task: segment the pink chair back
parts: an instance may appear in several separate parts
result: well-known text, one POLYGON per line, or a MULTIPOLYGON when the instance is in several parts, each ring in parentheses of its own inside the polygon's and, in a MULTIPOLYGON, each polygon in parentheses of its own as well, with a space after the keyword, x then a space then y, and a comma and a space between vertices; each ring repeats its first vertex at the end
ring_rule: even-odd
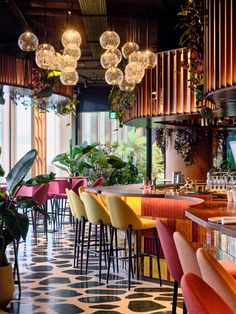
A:
POLYGON ((21 196, 25 196, 32 197, 33 193, 39 188, 39 186, 33 187, 25 186, 21 186, 23 187, 18 187, 15 193, 15 197, 21 196))
POLYGON ((182 276, 181 282, 181 286, 184 298, 185 303, 189 314, 236 314, 229 306, 221 297, 221 296, 214 291, 205 281, 195 274, 191 273, 187 273, 182 276))
POLYGON ((79 187, 84 186, 85 181, 83 180, 85 179, 78 179, 78 180, 73 182, 72 180, 72 188, 71 188, 73 191, 74 192, 78 195, 78 191, 79 187))
POLYGON ((45 205, 47 200, 48 192, 49 188, 49 184, 43 184, 39 186, 37 190, 33 193, 32 198, 33 198, 38 201, 39 204, 41 205, 45 205))
POLYGON ((98 179, 94 181, 91 185, 91 187, 95 187, 100 186, 103 184, 103 177, 99 177, 98 179))
POLYGON ((164 255, 164 256, 166 260, 167 266, 171 276, 179 283, 183 274, 183 272, 178 255, 173 238, 173 232, 159 219, 156 220, 156 225, 160 241, 164 255))

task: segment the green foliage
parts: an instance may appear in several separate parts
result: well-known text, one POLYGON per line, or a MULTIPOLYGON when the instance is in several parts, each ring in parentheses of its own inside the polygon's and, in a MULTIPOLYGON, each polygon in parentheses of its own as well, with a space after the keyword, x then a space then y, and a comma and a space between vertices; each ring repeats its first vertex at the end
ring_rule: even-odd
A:
POLYGON ((157 145, 155 142, 152 146, 152 173, 153 177, 155 177, 159 179, 164 177, 164 159, 162 151, 157 145))
POLYGON ((78 174, 82 174, 83 168, 84 170, 83 163, 83 159, 86 155, 92 151, 96 150, 96 148, 97 144, 91 145, 86 145, 88 144, 82 145, 77 145, 73 146, 72 143, 72 139, 70 139, 69 142, 69 151, 65 153, 58 154, 53 160, 52 162, 54 165, 62 170, 66 171, 68 174, 72 176, 78 174))
POLYGON ((144 176, 145 176, 146 168, 146 140, 145 136, 140 136, 136 130, 132 128, 132 130, 128 132, 127 141, 120 141, 118 146, 117 147, 116 151, 118 155, 124 157, 125 160, 128 159, 135 163, 138 169, 138 172, 144 176))
POLYGON ((127 163, 120 158, 116 156, 107 154, 105 150, 101 149, 97 149, 97 150, 89 153, 85 158, 83 162, 84 169, 87 169, 88 172, 83 171, 85 175, 89 175, 90 179, 94 181, 96 179, 101 176, 104 177, 105 185, 124 184, 128 184, 142 182, 141 178, 138 174, 137 167, 129 160, 127 163))
MULTIPOLYGON (((7 245, 11 243, 14 239, 18 241, 21 239, 25 240, 28 231, 29 223, 27 215, 18 212, 18 208, 31 208, 47 216, 47 214, 38 202, 30 197, 15 197, 15 191, 25 184, 28 186, 35 186, 41 184, 47 183, 56 177, 53 173, 38 176, 29 180, 25 181, 24 180, 32 165, 37 156, 37 151, 33 149, 22 157, 10 171, 6 177, 6 191, 1 190, 0 193, 0 266, 8 264, 7 263, 5 252, 7 245)), ((5 173, 1 172, 0 176, 2 177, 5 173)))
POLYGON ((116 85, 114 85, 111 90, 108 99, 111 105, 111 111, 115 111, 117 115, 117 119, 119 119, 120 123, 120 127, 123 127, 122 118, 123 113, 127 110, 131 110, 133 107, 135 103, 136 99, 136 88, 132 91, 121 91, 119 87, 116 85))

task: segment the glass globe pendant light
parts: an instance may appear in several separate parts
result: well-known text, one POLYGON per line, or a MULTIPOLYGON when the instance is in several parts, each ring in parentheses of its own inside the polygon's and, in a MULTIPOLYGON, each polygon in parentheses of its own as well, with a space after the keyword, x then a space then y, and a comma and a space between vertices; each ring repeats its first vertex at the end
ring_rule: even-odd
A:
POLYGON ((77 46, 80 46, 82 41, 81 36, 78 31, 71 29, 67 30, 63 33, 61 40, 63 46, 66 47, 71 44, 73 44, 77 46))
POLYGON ((128 59, 129 55, 134 52, 139 50, 139 48, 138 44, 137 44, 134 42, 128 42, 124 44, 121 50, 122 52, 122 56, 123 54, 124 58, 128 59))
POLYGON ((121 52, 116 47, 115 49, 111 49, 107 50, 104 54, 101 55, 100 62, 103 68, 108 69, 110 67, 116 67, 120 62, 122 58, 121 52))
POLYGON ((135 83, 128 83, 125 79, 124 77, 123 80, 119 85, 120 90, 122 91, 126 91, 130 92, 134 90, 135 86, 135 83))
POLYGON ((52 62, 51 67, 50 65, 50 70, 58 71, 60 70, 60 66, 62 55, 59 53, 57 51, 52 62))
POLYGON ((145 69, 148 64, 148 60, 149 62, 148 56, 142 51, 136 51, 132 53, 129 56, 129 63, 138 63, 142 64, 143 68, 144 67, 145 69))
POLYGON ((26 31, 19 36, 18 40, 18 44, 21 50, 26 51, 35 51, 38 46, 39 42, 37 36, 33 33, 29 31, 26 31))
POLYGON ((81 57, 81 51, 80 47, 74 44, 69 44, 64 48, 63 53, 63 55, 68 55, 72 57, 77 60, 81 57))
POLYGON ((101 45, 103 49, 113 49, 118 47, 120 43, 120 38, 118 34, 116 32, 112 31, 105 31, 100 37, 99 42, 100 40, 100 45, 101 45))
POLYGON ((151 69, 155 67, 157 63, 157 57, 155 53, 154 53, 150 50, 145 50, 144 53, 148 58, 148 63, 146 67, 146 69, 151 69))
POLYGON ((63 85, 76 85, 76 82, 77 84, 79 78, 78 74, 76 70, 69 72, 62 72, 60 76, 60 80, 63 85))
POLYGON ((124 77, 122 71, 118 68, 112 67, 108 69, 105 74, 105 79, 107 83, 107 84, 112 85, 117 85, 121 83, 124 77))
POLYGON ((73 57, 69 55, 63 55, 61 58, 59 66, 59 69, 63 72, 71 72, 75 71, 75 70, 77 66, 77 60, 73 57))
POLYGON ((141 63, 133 62, 127 65, 125 69, 125 78, 127 82, 133 84, 131 83, 136 84, 140 83, 145 73, 145 71, 143 66, 141 63))
POLYGON ((37 47, 35 57, 36 64, 41 68, 44 69, 49 69, 55 57, 55 50, 53 46, 45 43, 46 44, 41 44, 37 47))

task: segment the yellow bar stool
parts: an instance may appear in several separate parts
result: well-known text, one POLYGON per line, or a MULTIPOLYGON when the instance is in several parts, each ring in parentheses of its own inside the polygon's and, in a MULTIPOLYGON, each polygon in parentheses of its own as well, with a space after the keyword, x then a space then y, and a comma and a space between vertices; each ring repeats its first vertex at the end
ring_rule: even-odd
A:
POLYGON ((121 259, 128 259, 128 289, 130 290, 131 277, 131 273, 133 269, 132 264, 132 258, 135 258, 136 262, 136 269, 137 279, 139 279, 139 257, 144 254, 139 253, 139 236, 142 230, 153 229, 153 233, 155 240, 155 244, 157 261, 158 273, 161 286, 162 284, 161 273, 159 256, 158 249, 157 233, 156 230, 155 220, 144 218, 139 218, 132 208, 127 204, 120 198, 116 196, 107 196, 106 201, 110 215, 111 221, 113 227, 111 235, 110 250, 108 261, 107 284, 109 279, 110 266, 111 258, 115 258, 113 255, 113 242, 114 228, 117 230, 125 231, 127 235, 128 243, 128 257, 124 257, 121 259), (132 255, 132 234, 135 233, 136 237, 136 253, 132 255))
POLYGON ((85 232, 86 222, 88 221, 86 212, 83 203, 77 194, 72 190, 66 189, 66 192, 70 207, 73 218, 74 217, 76 224, 75 236, 74 249, 74 267, 78 267, 79 257, 79 252, 81 247, 80 262, 80 270, 82 274, 83 264, 83 256, 84 248, 85 236, 85 232))
MULTIPOLYGON (((81 194, 81 198, 84 204, 87 216, 89 223, 88 238, 88 242, 86 262, 86 275, 88 268, 89 254, 92 250, 90 249, 91 243, 91 229, 92 225, 99 226, 100 228, 98 243, 98 249, 93 250, 94 253, 99 255, 99 281, 101 281, 102 253, 104 257, 105 264, 107 260, 108 246, 108 237, 107 226, 111 226, 111 222, 110 217, 108 213, 104 207, 89 193, 84 192, 81 194)), ((96 242, 95 245, 96 248, 96 242)))

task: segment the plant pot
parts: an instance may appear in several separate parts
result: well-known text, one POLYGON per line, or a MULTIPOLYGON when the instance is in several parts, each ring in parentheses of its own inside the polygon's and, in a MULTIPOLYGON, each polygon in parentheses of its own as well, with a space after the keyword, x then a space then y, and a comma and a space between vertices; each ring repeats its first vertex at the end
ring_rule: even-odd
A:
POLYGON ((1 266, 0 269, 0 309, 4 308, 13 298, 14 287, 14 283, 12 269, 11 264, 6 265, 8 266, 1 266))

